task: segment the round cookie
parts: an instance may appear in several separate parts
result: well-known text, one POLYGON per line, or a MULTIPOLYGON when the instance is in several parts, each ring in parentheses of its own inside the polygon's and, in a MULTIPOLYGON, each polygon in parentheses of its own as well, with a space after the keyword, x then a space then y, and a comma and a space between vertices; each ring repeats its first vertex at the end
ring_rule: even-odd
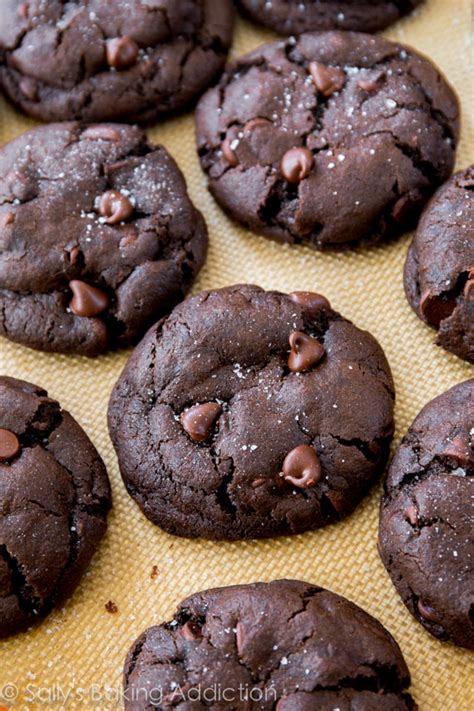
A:
POLYGON ((360 330, 331 309, 325 297, 300 291, 291 295, 264 291, 256 286, 240 285, 200 294, 180 304, 168 318, 153 326, 135 351, 115 387, 109 406, 109 426, 125 485, 150 520, 174 535, 220 539, 254 538, 296 533, 335 522, 352 511, 384 468, 393 431, 394 390, 390 370, 382 350, 371 334, 360 330))
POLYGON ((438 330, 437 344, 466 360, 474 362, 474 165, 455 175, 439 189, 425 210, 410 248, 405 266, 404 280, 405 290, 409 303, 421 319, 438 330))
POLYGON ((197 142, 202 168, 207 173, 210 191, 231 216, 255 232, 288 242, 305 242, 318 249, 347 247, 384 241, 413 224, 425 200, 451 173, 459 130, 458 99, 435 67, 412 50, 379 37, 352 33, 332 32, 307 34, 263 46, 239 59, 199 103, 196 116, 197 142))
POLYGON ((124 671, 125 711, 143 711, 154 708, 243 709, 250 711, 351 711, 406 711, 417 707, 412 697, 404 691, 410 684, 410 675, 398 645, 388 631, 374 618, 350 601, 325 589, 296 580, 278 580, 269 582, 212 589, 192 595, 180 604, 172 621, 148 629, 135 641, 126 659, 124 671))
POLYGON ((88 121, 123 120, 134 122, 147 122, 188 106, 211 84, 223 68, 232 37, 233 10, 231 0, 164 0, 155 3, 142 0, 93 0, 65 2, 57 0, 2 0, 2 21, 0 29, 0 84, 11 100, 28 114, 43 121, 74 120, 88 121))
POLYGON ((78 423, 39 387, 10 377, 0 376, 0 547, 0 637, 5 637, 24 629, 61 603, 73 592, 106 530, 106 515, 111 503, 109 483, 104 465, 98 453, 78 423))
POLYGON ((0 148, 0 333, 15 341, 38 349, 95 356, 109 349, 137 341, 149 326, 182 299, 204 261, 207 245, 207 230, 202 216, 191 203, 182 173, 164 147, 150 145, 141 129, 120 124, 83 125, 76 123, 60 123, 33 129, 0 148))
POLYGON ((383 29, 410 12, 424 0, 263 0, 238 0, 239 7, 254 21, 260 23, 283 35, 298 35, 305 32, 335 30, 348 30, 364 32, 375 32, 383 29))
POLYGON ((442 640, 449 640, 458 645, 474 649, 474 540, 473 536, 474 506, 474 380, 469 380, 454 387, 430 402, 415 419, 402 442, 390 467, 380 512, 379 549, 382 560, 402 600, 418 621, 432 634, 442 640))

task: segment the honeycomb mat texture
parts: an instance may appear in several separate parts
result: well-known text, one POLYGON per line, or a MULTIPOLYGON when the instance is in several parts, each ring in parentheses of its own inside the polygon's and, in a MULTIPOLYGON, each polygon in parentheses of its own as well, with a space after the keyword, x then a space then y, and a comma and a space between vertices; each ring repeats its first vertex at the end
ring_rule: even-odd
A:
MULTIPOLYGON (((183 540, 166 535, 147 521, 125 491, 105 424, 108 396, 129 354, 125 351, 94 360, 38 353, 0 340, 0 372, 32 381, 46 388, 81 423, 102 454, 112 480, 114 507, 109 519, 109 531, 74 597, 35 629, 0 643, 0 695, 4 691, 2 703, 17 709, 49 708, 120 709, 121 670, 127 649, 144 628, 170 618, 178 602, 191 593, 209 587, 286 577, 298 578, 324 586, 351 599, 380 620, 398 640, 413 676, 412 692, 422 711, 466 711, 474 709, 474 655, 435 640, 416 623, 401 603, 377 555, 376 540, 380 486, 376 487, 352 516, 343 523, 300 536, 255 542, 219 543, 183 540), (110 614, 104 606, 112 600, 119 611, 110 614)), ((395 445, 423 405, 444 390, 473 376, 473 367, 433 345, 434 332, 423 325, 407 305, 402 286, 402 271, 410 234, 391 245, 358 253, 320 254, 303 247, 285 247, 253 235, 228 220, 208 194, 195 151, 192 113, 149 129, 149 136, 169 148, 186 175, 193 200, 207 217, 211 238, 209 258, 194 291, 248 281, 285 291, 304 289, 324 292, 338 310, 361 327, 369 329, 382 343, 393 370, 397 393, 395 445)), ((471 0, 429 0, 415 13, 389 30, 387 36, 410 44, 436 61, 459 93, 463 107, 462 141, 458 152, 457 169, 465 166, 474 159, 473 74, 471 0)), ((232 56, 244 53, 275 36, 238 19, 232 56)), ((0 141, 5 142, 35 124, 0 100, 0 141)))

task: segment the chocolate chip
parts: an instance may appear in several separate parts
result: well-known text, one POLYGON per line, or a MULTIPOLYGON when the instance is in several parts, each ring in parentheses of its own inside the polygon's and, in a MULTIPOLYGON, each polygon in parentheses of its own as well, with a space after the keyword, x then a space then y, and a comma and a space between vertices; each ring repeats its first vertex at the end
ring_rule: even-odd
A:
POLYGON ((309 65, 309 70, 313 81, 317 89, 323 96, 328 97, 342 89, 345 82, 345 73, 340 69, 328 66, 318 62, 311 62, 309 65))
POLYGON ((13 197, 22 202, 26 202, 37 196, 37 184, 35 180, 24 171, 12 171, 7 174, 6 181, 13 197))
POLYGON ((127 36, 123 36, 107 40, 106 45, 106 55, 109 66, 119 70, 128 68, 136 62, 139 52, 139 48, 134 40, 127 36))
POLYGON ((468 442, 459 436, 456 436, 448 443, 442 452, 443 456, 453 461, 456 467, 466 467, 470 460, 470 450, 468 442))
POLYGON ((105 166, 105 171, 107 175, 108 175, 116 171, 122 170, 130 165, 130 159, 123 159, 110 163, 105 166))
POLYGON ((366 78, 368 79, 361 79, 357 82, 358 86, 361 90, 368 92, 366 93, 371 93, 375 92, 377 88, 378 82, 372 79, 366 78))
POLYGON ((120 136, 119 132, 114 128, 110 126, 104 125, 90 125, 81 133, 81 138, 87 140, 100 140, 111 141, 115 142, 119 140, 120 136))
POLYGON ((439 624, 439 620, 435 610, 430 605, 425 604, 420 598, 417 603, 417 607, 420 614, 423 618, 429 621, 439 624))
POLYGON ((327 491, 324 495, 331 505, 335 511, 339 514, 346 512, 350 510, 350 503, 347 498, 341 492, 333 491, 327 491))
POLYGON ((105 311, 109 304, 107 295, 99 289, 79 280, 73 280, 69 282, 69 287, 73 294, 73 297, 69 305, 72 312, 76 315, 84 317, 93 317, 98 315, 105 311))
POLYGON ((452 313, 456 305, 456 301, 452 299, 446 300, 442 299, 439 295, 432 294, 428 288, 421 296, 419 308, 422 316, 426 322, 435 327, 438 328, 442 320, 448 318, 452 313))
POLYGON ((454 177, 458 186, 464 188, 470 189, 474 188, 474 172, 471 167, 466 169, 467 170, 460 174, 458 173, 454 177))
POLYGON ((237 652, 239 656, 242 656, 246 640, 245 629, 243 625, 239 620, 236 625, 236 640, 237 652))
POLYGON ((246 123, 243 129, 245 133, 250 133, 256 129, 260 128, 264 128, 272 126, 272 122, 264 118, 259 117, 252 119, 246 123))
POLYGON ((68 254, 70 264, 72 265, 76 264, 78 260, 81 253, 81 250, 77 247, 73 247, 68 254))
POLYGON ((16 435, 11 431, 4 429, 0 429, 0 462, 8 461, 14 458, 21 450, 20 443, 16 435))
POLYGON ((123 235, 120 241, 119 246, 119 250, 125 250, 132 247, 137 244, 138 235, 136 230, 132 227, 128 228, 124 228, 123 235))
POLYGON ((18 7, 18 15, 23 19, 27 19, 29 15, 29 8, 27 3, 23 1, 18 7))
POLYGON ((418 510, 414 504, 413 504, 409 506, 408 506, 405 511, 405 517, 408 522, 413 526, 418 526, 419 522, 418 514, 418 510))
POLYGON ((222 407, 218 403, 209 402, 193 406, 181 414, 180 420, 184 429, 191 438, 198 442, 204 441, 210 436, 214 423, 222 411, 222 407))
POLYGON ((464 285, 463 295, 466 300, 471 298, 470 297, 474 290, 474 268, 470 268, 468 275, 468 279, 466 282, 465 287, 464 285))
POLYGON ((300 488, 308 488, 317 484, 321 477, 321 467, 319 458, 314 448, 308 445, 300 445, 291 451, 286 457, 283 464, 283 476, 286 481, 300 488))
POLYGON ((285 153, 281 161, 280 169, 283 176, 289 183, 296 184, 308 177, 314 162, 314 157, 312 153, 308 148, 302 147, 295 147, 285 153))
POLYGON ((191 688, 191 684, 187 682, 178 686, 169 693, 162 696, 160 695, 160 708, 165 709, 171 709, 176 707, 185 698, 187 693, 191 688))
POLYGON ((114 601, 110 600, 105 604, 105 607, 106 611, 112 614, 114 614, 118 613, 118 607, 114 601))
POLYGON ((398 199, 393 206, 392 211, 393 220, 400 224, 404 224, 408 222, 423 199, 421 193, 416 190, 409 192, 398 199))
POLYGON ((290 334, 289 341, 291 351, 288 360, 288 368, 293 372, 302 372, 307 371, 320 361, 325 354, 325 350, 323 345, 319 343, 316 339, 300 331, 295 331, 290 334))
POLYGON ((37 85, 35 81, 29 77, 23 77, 19 83, 19 88, 21 92, 28 100, 33 102, 37 102, 39 98, 38 93, 38 89, 37 85))
POLYGON ((307 147, 311 150, 315 150, 313 149, 320 150, 326 148, 329 144, 328 139, 324 136, 320 134, 316 136, 312 134, 308 136, 306 143, 307 147))
POLYGON ((202 627, 196 622, 189 620, 183 626, 180 631, 183 637, 188 641, 194 641, 198 640, 202 638, 202 627))
POLYGON ((303 311, 311 317, 315 317, 319 314, 321 310, 329 310, 331 307, 329 302, 323 295, 316 293, 305 291, 296 291, 289 294, 290 299, 300 306, 303 311))
POLYGON ((222 143, 222 152, 223 156, 227 162, 231 167, 236 167, 239 162, 235 152, 234 151, 231 146, 234 140, 227 136, 222 143))
POLYGON ((97 199, 97 208, 100 215, 106 218, 105 222, 111 225, 120 223, 130 218, 134 209, 132 204, 128 198, 117 190, 109 190, 97 199))
POLYGON ((7 211, 1 218, 1 224, 4 228, 5 227, 13 223, 15 219, 15 215, 12 211, 7 211))
POLYGON ((374 75, 359 79, 357 83, 358 87, 363 91, 370 93, 374 93, 385 79, 386 75, 384 71, 380 71, 374 75))

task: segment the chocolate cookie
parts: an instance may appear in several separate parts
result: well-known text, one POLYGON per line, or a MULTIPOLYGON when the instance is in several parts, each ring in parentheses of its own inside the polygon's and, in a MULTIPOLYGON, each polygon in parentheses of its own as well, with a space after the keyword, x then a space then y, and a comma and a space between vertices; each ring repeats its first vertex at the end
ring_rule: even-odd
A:
POLYGON ((285 35, 297 35, 308 31, 349 30, 364 32, 375 32, 383 29, 410 12, 424 0, 267 0, 238 0, 238 4, 251 19, 285 35))
POLYGON ((127 657, 124 671, 125 707, 127 711, 143 711, 154 708, 233 709, 251 711, 347 711, 359 709, 366 711, 398 711, 416 708, 415 701, 403 690, 410 685, 410 675, 397 642, 379 622, 347 599, 319 587, 293 580, 277 580, 273 582, 218 588, 194 594, 180 604, 172 621, 148 629, 136 640, 127 657))
POLYGON ((92 0, 63 2, 59 0, 2 0, 2 21, 0 25, 0 84, 13 102, 30 115, 45 121, 72 119, 87 121, 120 120, 147 122, 183 108, 193 102, 221 71, 231 42, 233 13, 231 0, 162 0, 155 2, 140 0, 92 0))
POLYGON ((0 333, 17 342, 43 350, 77 353, 92 356, 113 347, 126 345, 139 339, 147 328, 182 299, 204 261, 207 244, 207 231, 203 218, 190 201, 183 176, 172 158, 163 147, 151 145, 139 128, 118 124, 84 125, 63 122, 34 129, 0 148, 0 333))
POLYGON ((416 418, 396 453, 388 475, 380 513, 379 548, 382 560, 406 606, 431 634, 443 640, 447 640, 474 650, 474 379, 454 387, 429 403, 416 418))
POLYGON ((377 341, 332 310, 326 299, 318 294, 266 292, 256 286, 242 285, 199 294, 178 306, 169 317, 154 326, 136 349, 113 391, 109 407, 109 427, 126 487, 148 518, 172 534, 215 539, 240 539, 296 533, 336 521, 351 512, 384 468, 393 431, 393 384, 388 364, 377 341))
POLYGON ((340 248, 385 240, 412 225, 425 200, 451 173, 459 130, 457 97, 434 66, 412 50, 377 37, 353 33, 331 32, 308 34, 265 45, 238 60, 214 89, 209 90, 199 103, 197 113, 197 143, 202 167, 208 176, 210 190, 221 205, 234 217, 252 230, 287 242, 306 242, 317 248, 340 248))
POLYGON ((66 599, 74 590, 106 530, 106 515, 110 505, 110 488, 105 467, 97 451, 77 422, 40 388, 18 379, 0 376, 0 637, 11 635, 27 627, 66 599))
POLYGON ((425 210, 410 248, 405 266, 404 283, 407 297, 412 307, 421 319, 438 330, 437 344, 469 361, 474 362, 474 165, 457 174, 438 190, 425 210))

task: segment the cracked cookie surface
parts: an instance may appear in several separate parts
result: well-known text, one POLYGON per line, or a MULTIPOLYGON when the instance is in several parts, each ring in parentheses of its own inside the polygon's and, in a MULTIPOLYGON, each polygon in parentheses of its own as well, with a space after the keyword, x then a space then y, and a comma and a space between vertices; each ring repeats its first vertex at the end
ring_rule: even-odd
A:
POLYGON ((474 363, 474 165, 454 175, 447 183, 440 188, 425 209, 407 257, 404 276, 405 291, 410 304, 420 318, 438 331, 436 343, 466 360, 474 363))
POLYGON ((172 534, 219 539, 251 538, 296 533, 335 522, 352 511, 384 468, 393 431, 394 390, 390 370, 381 347, 369 333, 360 330, 331 309, 326 298, 300 291, 291 295, 264 291, 256 286, 240 285, 200 294, 180 304, 168 318, 153 326, 134 352, 114 390, 109 406, 109 427, 126 487, 148 518, 172 534))
POLYGON ((73 592, 106 530, 106 515, 110 505, 110 487, 105 467, 97 451, 77 422, 40 388, 26 382, 2 376, 0 382, 0 636, 5 637, 26 628, 63 601, 73 592), (6 443, 15 443, 11 448, 6 443))
POLYGON ((379 622, 350 601, 325 589, 295 580, 277 580, 271 582, 212 589, 192 595, 180 604, 172 621, 148 629, 136 640, 127 657, 124 670, 125 704, 126 711, 142 711, 153 708, 233 709, 251 711, 331 711, 335 710, 396 711, 415 709, 416 705, 410 695, 403 691, 410 685, 410 675, 397 643, 379 622), (209 705, 213 688, 218 691, 213 704, 209 705))
POLYGON ((30 115, 45 121, 68 120, 72 119, 85 121, 122 120, 148 122, 168 113, 177 111, 192 103, 222 70, 232 37, 233 10, 231 0, 163 0, 154 2, 139 0, 92 0, 65 2, 58 0, 2 0, 2 22, 0 28, 0 84, 12 101, 30 115))
POLYGON ((311 31, 346 30, 365 32, 375 32, 383 29, 410 12, 417 6, 421 4, 422 0, 275 0, 238 0, 238 3, 251 19, 285 35, 296 35, 311 31))
POLYGON ((203 217, 190 202, 183 175, 172 158, 163 147, 150 144, 141 129, 121 124, 84 125, 72 122, 47 125, 31 130, 2 147, 0 153, 0 333, 12 340, 38 349, 95 356, 108 349, 136 342, 151 324, 168 312, 183 298, 204 260, 207 247, 207 231, 203 217))
POLYGON ((434 65, 410 49, 378 37, 353 33, 312 33, 265 45, 237 60, 214 88, 209 90, 199 102, 196 114, 197 145, 203 170, 208 176, 210 192, 232 217, 254 231, 283 241, 308 243, 317 248, 343 248, 387 240, 413 224, 423 204, 437 186, 451 175, 459 132, 458 99, 434 65))
POLYGON ((379 549, 383 562, 404 603, 419 622, 432 634, 442 640, 449 640, 458 645, 474 649, 474 379, 456 386, 433 400, 418 415, 401 444, 390 467, 380 511, 379 549))

